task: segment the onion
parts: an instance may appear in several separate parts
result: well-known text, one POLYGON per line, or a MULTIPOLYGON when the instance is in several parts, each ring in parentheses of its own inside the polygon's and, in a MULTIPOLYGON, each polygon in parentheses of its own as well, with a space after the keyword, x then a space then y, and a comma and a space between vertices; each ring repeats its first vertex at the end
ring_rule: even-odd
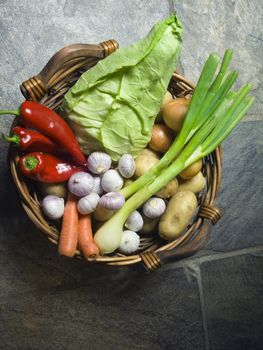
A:
POLYGON ((95 211, 95 209, 96 209, 100 199, 99 195, 96 193, 90 193, 90 194, 78 200, 77 208, 80 214, 85 215, 89 214, 95 211))
POLYGON ((97 174, 102 174, 106 172, 111 166, 111 159, 109 155, 103 152, 93 152, 88 158, 87 164, 88 168, 92 173, 97 174))
POLYGON ((107 192, 113 192, 117 191, 121 189, 123 185, 123 179, 120 175, 117 170, 113 169, 109 169, 105 174, 103 174, 101 181, 101 185, 104 191, 107 192))
POLYGON ((75 195, 79 197, 82 197, 87 195, 92 192, 93 186, 94 186, 94 182, 93 177, 89 174, 85 172, 79 172, 74 174, 70 177, 70 178, 68 182, 68 187, 70 192, 75 195))
POLYGON ((100 199, 100 205, 105 208, 111 210, 117 210, 123 206, 125 202, 125 199, 123 195, 117 192, 111 192, 104 194, 100 199))
POLYGON ((143 211, 144 215, 148 217, 153 219, 161 216, 164 212, 166 208, 166 205, 164 200, 160 198, 154 197, 152 197, 144 203, 143 207, 143 211))
POLYGON ((53 195, 47 195, 43 200, 41 204, 42 209, 45 215, 49 218, 54 220, 59 219, 63 216, 64 212, 64 199, 60 197, 53 195))

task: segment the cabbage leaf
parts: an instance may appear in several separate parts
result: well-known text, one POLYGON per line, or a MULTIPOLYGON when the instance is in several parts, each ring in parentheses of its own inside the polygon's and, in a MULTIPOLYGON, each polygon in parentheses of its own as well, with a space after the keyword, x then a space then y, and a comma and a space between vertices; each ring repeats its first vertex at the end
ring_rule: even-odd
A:
POLYGON ((135 155, 146 146, 151 137, 152 127, 175 67, 182 43, 182 26, 175 14, 170 17, 156 24, 147 36, 131 46, 119 49, 106 58, 100 61, 93 67, 82 75, 77 82, 66 94, 62 106, 62 113, 68 121, 76 135, 83 151, 87 154, 95 150, 105 150, 115 162, 126 152, 135 155))

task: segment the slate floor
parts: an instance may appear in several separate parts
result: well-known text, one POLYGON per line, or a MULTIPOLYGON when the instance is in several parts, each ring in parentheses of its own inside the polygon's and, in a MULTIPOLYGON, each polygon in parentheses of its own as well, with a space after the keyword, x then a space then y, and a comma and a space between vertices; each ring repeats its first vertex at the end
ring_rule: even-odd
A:
MULTIPOLYGON (((262 223, 263 203, 262 199, 263 157, 262 70, 262 11, 258 0, 248 2, 239 0, 217 2, 203 0, 199 2, 159 1, 87 1, 75 0, 21 1, 0 1, 0 43, 1 47, 0 90, 0 108, 14 108, 22 99, 18 87, 21 82, 39 71, 53 53, 67 44, 77 42, 98 42, 114 37, 123 45, 129 44, 147 33, 153 23, 166 16, 175 8, 185 24, 185 38, 181 61, 186 75, 195 81, 207 52, 231 45, 236 46, 237 62, 241 82, 253 81, 256 103, 251 112, 223 145, 223 176, 221 189, 217 204, 225 208, 225 215, 214 228, 209 244, 194 257, 164 266, 153 274, 146 273, 142 266, 119 268, 88 265, 80 261, 66 261, 57 256, 56 249, 39 234, 26 216, 19 203, 6 166, 7 145, 0 142, 0 349, 37 350, 53 349, 128 350, 132 349, 173 350, 209 349, 214 350, 255 350, 263 348, 263 227, 262 223)), ((0 119, 0 130, 6 133, 9 129, 11 121, 0 119)))

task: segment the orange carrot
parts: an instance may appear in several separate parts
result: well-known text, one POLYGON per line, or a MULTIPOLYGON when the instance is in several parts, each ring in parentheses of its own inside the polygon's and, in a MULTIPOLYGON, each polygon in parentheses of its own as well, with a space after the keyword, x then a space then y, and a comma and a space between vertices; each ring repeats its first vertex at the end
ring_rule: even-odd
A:
POLYGON ((58 254, 68 257, 73 257, 76 253, 78 237, 78 219, 77 202, 77 198, 69 192, 64 212, 58 247, 58 254))
POLYGON ((78 246, 80 250, 81 250, 85 259, 95 259, 99 254, 99 250, 93 240, 92 227, 91 220, 91 216, 90 214, 86 215, 83 215, 79 214, 78 229, 78 246))

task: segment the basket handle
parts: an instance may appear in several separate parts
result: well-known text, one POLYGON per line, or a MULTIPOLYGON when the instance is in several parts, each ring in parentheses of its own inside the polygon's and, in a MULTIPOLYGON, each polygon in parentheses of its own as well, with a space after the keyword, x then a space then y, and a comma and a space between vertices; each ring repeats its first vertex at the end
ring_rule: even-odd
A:
POLYGON ((30 100, 39 101, 46 93, 48 91, 53 88, 65 78, 72 74, 78 68, 88 68, 96 64, 99 60, 104 58, 119 48, 119 46, 116 40, 108 40, 97 45, 85 44, 74 44, 63 48, 53 56, 39 74, 25 81, 21 84, 20 89, 25 98, 30 100))
POLYGON ((223 212, 223 209, 219 209, 211 205, 207 204, 203 204, 198 214, 198 216, 203 218, 204 221, 202 227, 198 233, 194 238, 181 245, 169 250, 163 251, 150 251, 143 253, 140 255, 143 263, 150 272, 154 271, 162 265, 172 261, 176 261, 190 256, 196 253, 205 246, 209 238, 211 230, 212 225, 215 225, 222 216, 223 212))

